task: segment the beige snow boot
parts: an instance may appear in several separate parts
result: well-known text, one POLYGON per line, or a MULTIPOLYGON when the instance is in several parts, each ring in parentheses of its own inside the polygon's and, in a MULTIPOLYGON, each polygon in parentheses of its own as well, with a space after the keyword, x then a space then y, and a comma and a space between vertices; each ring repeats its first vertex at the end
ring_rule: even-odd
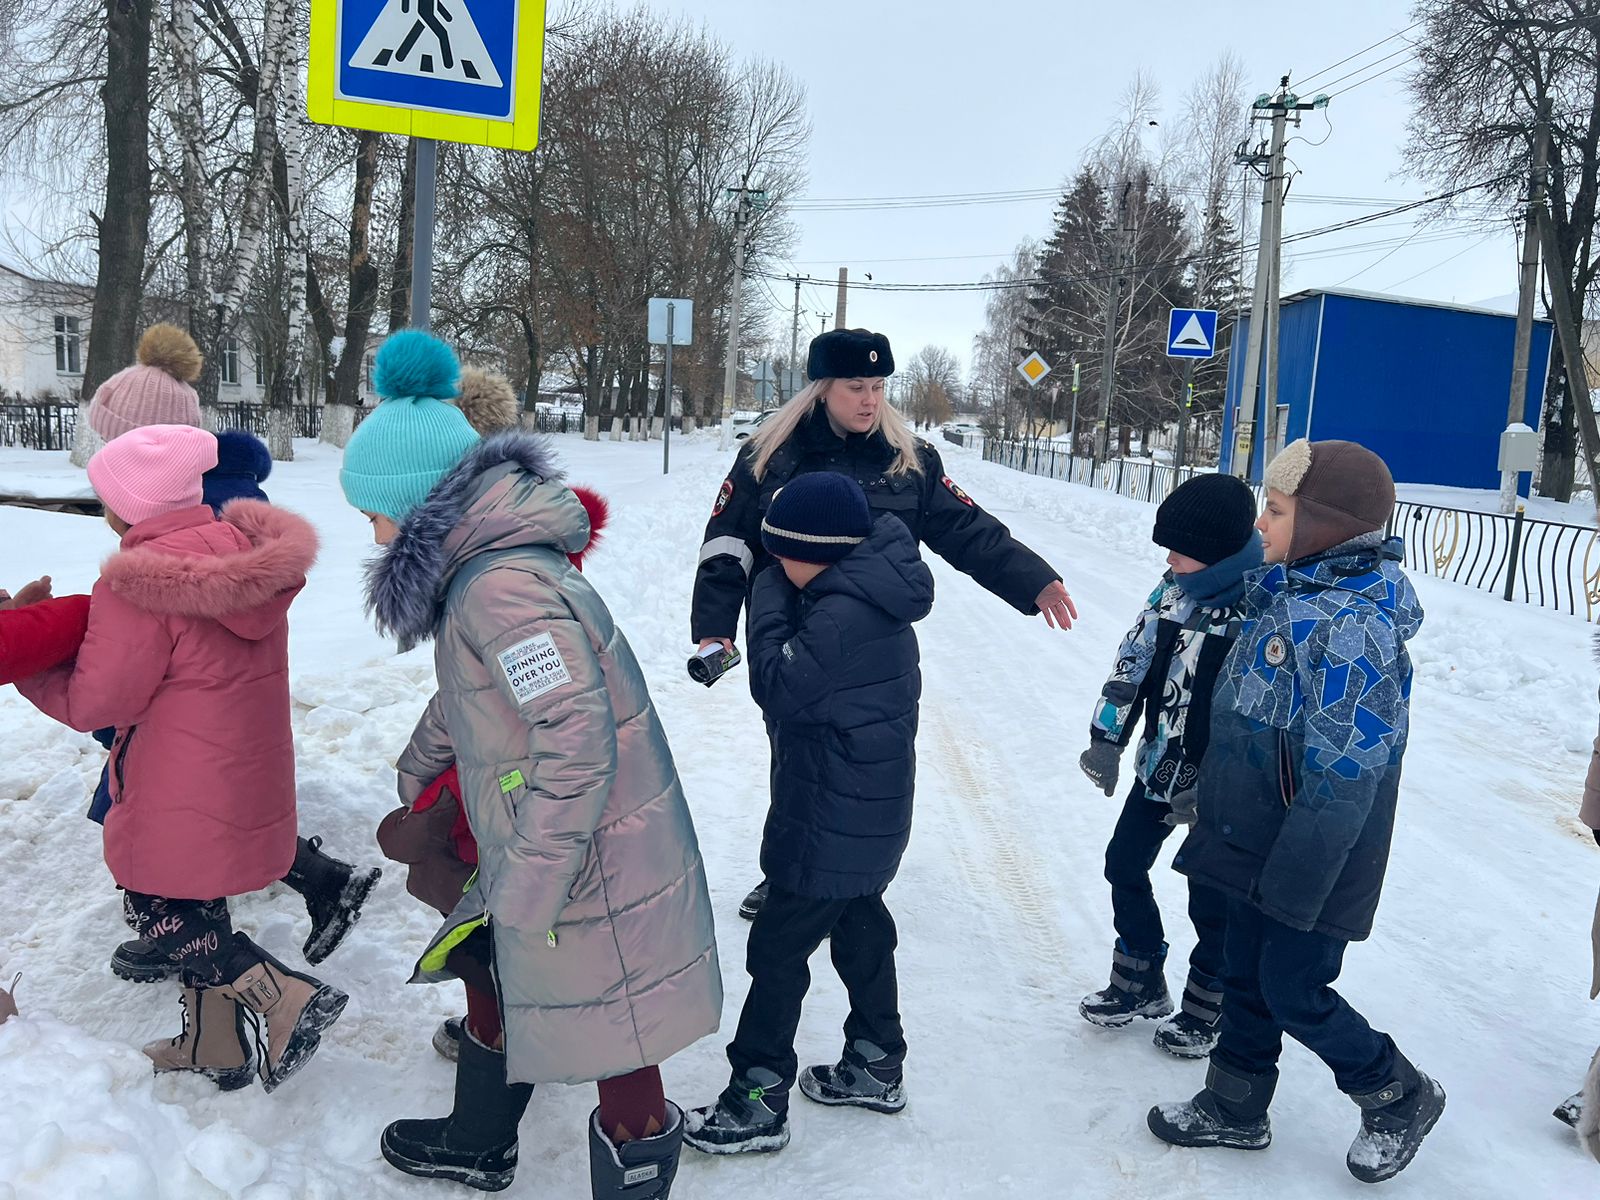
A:
POLYGON ((227 985, 216 989, 255 1015, 260 1074, 266 1091, 271 1092, 304 1065, 317 1050, 322 1033, 338 1019, 348 1000, 347 994, 310 976, 293 971, 238 932, 233 936, 260 961, 227 985), (261 1047, 261 1022, 265 1022, 265 1049, 261 1047))
POLYGON ((183 1071, 200 1074, 214 1082, 221 1091, 237 1090, 252 1083, 255 1065, 246 1037, 244 1016, 238 1005, 219 990, 184 987, 180 997, 183 1014, 183 1029, 178 1037, 153 1041, 143 1048, 157 1073, 183 1071))

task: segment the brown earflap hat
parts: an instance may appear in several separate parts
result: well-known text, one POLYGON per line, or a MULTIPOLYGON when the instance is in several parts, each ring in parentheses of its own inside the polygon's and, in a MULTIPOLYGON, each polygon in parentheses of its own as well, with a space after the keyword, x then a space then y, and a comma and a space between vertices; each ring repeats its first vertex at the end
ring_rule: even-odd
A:
POLYGON ((1295 525, 1287 560, 1291 562, 1328 550, 1361 535, 1385 529, 1394 509, 1395 491, 1392 476, 1385 462, 1369 449, 1352 442, 1335 440, 1312 442, 1302 439, 1290 444, 1270 464, 1264 481, 1267 487, 1297 498, 1295 525))

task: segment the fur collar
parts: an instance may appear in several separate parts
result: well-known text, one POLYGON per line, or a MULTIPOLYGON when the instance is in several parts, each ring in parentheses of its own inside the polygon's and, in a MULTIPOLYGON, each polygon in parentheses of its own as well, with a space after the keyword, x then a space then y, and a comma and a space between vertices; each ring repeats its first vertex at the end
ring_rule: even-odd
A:
POLYGON ((470 449, 453 469, 441 479, 424 502, 404 518, 396 538, 368 565, 366 608, 382 633, 399 638, 403 650, 430 636, 437 624, 439 603, 454 568, 445 544, 476 498, 475 482, 486 472, 507 462, 545 482, 562 477, 547 439, 514 428, 486 438, 470 449))
POLYGON ((285 592, 300 587, 317 556, 318 540, 314 528, 301 517, 257 500, 240 500, 227 505, 220 520, 173 531, 115 553, 102 566, 102 579, 117 593, 138 608, 155 613, 217 618, 258 608, 285 592), (216 525, 228 526, 230 547, 217 538, 216 525))

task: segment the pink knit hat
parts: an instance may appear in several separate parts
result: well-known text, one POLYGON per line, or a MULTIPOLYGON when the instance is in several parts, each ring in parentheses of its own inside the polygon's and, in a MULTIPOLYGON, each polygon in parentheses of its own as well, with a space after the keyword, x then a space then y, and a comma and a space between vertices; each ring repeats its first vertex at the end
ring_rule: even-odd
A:
POLYGON ((108 441, 139 427, 156 424, 201 426, 202 422, 197 393, 191 385, 199 376, 204 359, 188 332, 170 324, 157 324, 148 329, 138 345, 138 363, 108 378, 96 391, 87 417, 93 430, 108 441))
POLYGON ((110 511, 131 526, 153 518, 202 504, 202 475, 218 464, 218 443, 213 433, 190 426, 156 425, 142 427, 112 440, 89 460, 87 472, 96 493, 110 511))

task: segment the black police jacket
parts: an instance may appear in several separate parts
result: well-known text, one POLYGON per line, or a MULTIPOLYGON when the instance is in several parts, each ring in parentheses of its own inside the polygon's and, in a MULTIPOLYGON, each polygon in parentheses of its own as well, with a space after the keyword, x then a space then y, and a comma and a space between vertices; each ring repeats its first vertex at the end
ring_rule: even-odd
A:
POLYGON ((891 514, 900 519, 917 541, 1026 615, 1035 615, 1038 594, 1061 577, 1048 563, 1013 537, 1005 525, 980 507, 946 475, 938 450, 919 438, 916 453, 922 470, 898 475, 888 473, 896 454, 881 434, 837 436, 820 406, 771 457, 764 477, 757 482, 752 471, 753 451, 748 444, 741 450, 720 491, 706 529, 693 591, 691 640, 736 636, 740 611, 762 569, 772 561, 761 545, 760 526, 771 497, 791 479, 807 472, 831 470, 853 477, 862 486, 874 515, 891 514))

